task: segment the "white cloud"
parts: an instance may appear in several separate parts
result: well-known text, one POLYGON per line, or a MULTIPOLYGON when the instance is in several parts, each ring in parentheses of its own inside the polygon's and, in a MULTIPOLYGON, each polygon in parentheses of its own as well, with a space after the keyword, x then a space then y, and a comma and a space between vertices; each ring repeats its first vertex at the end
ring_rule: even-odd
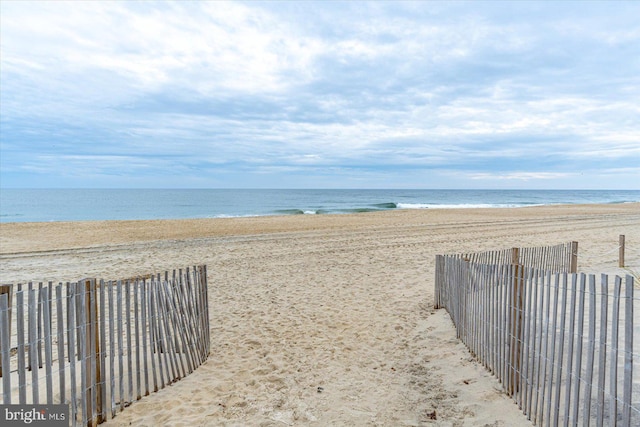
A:
MULTIPOLYGON (((630 170, 639 160, 640 99, 639 25, 627 18, 639 7, 627 4, 618 11, 587 5, 579 17, 563 5, 534 4, 526 6, 441 3, 310 3, 300 8, 295 3, 167 2, 3 2, 1 15, 2 135, 3 172, 10 165, 21 165, 46 180, 56 172, 45 165, 57 161, 135 165, 150 173, 164 174, 162 159, 173 155, 176 170, 235 164, 251 172, 281 174, 302 168, 323 168, 377 181, 381 169, 402 179, 411 170, 453 169, 472 180, 553 182, 584 168, 630 170)), ((224 181, 220 176, 210 177, 214 183, 224 181)))
POLYGON ((34 71, 29 77, 31 82, 43 86, 62 86, 75 95, 96 93, 95 81, 87 77, 96 72, 109 75, 108 89, 125 86, 132 94, 121 89, 117 91, 120 97, 139 96, 141 91, 157 91, 168 85, 206 95, 240 92, 255 93, 279 91, 291 84, 290 75, 304 78, 315 42, 297 38, 265 11, 233 3, 207 2, 178 5, 167 3, 148 5, 150 10, 143 12, 135 9, 146 4, 90 2, 53 2, 32 4, 8 4, 9 17, 3 19, 3 66, 9 75, 24 74, 23 65, 28 63, 34 71), (73 85, 65 81, 73 78, 73 85))
POLYGON ((565 178, 574 175, 573 173, 562 173, 540 172, 534 172, 518 171, 520 172, 502 173, 471 173, 467 175, 474 180, 518 180, 522 181, 541 180, 552 180, 565 178))

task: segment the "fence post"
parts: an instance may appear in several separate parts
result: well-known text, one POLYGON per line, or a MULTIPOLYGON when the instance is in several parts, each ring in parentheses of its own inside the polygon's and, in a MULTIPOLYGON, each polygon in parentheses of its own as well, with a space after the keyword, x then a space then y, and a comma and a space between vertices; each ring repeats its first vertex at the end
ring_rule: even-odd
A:
POLYGON ((619 238, 619 266, 620 268, 624 268, 625 264, 625 235, 620 235, 619 238))
MULTIPOLYGON (((0 295, 7 294, 8 302, 8 320, 7 327, 9 342, 10 344, 11 330, 12 305, 13 285, 11 284, 7 285, 0 285, 0 295)), ((2 364, 2 358, 0 354, 0 377, 4 376, 3 375, 2 364)))
POLYGON ((440 291, 442 276, 441 266, 441 262, 442 256, 440 255, 436 255, 435 266, 435 278, 434 301, 434 309, 438 309, 441 308, 440 297, 440 291))
POLYGON ((85 318, 86 326, 85 339, 87 348, 86 355, 86 383, 84 386, 87 392, 87 412, 85 415, 88 426, 97 426, 98 422, 97 415, 97 411, 101 409, 102 405, 102 396, 100 384, 102 380, 102 376, 100 360, 100 339, 98 325, 98 310, 96 286, 96 279, 84 279, 85 301, 85 318))
POLYGON ((569 273, 577 273, 578 257, 578 242, 576 241, 572 241, 571 244, 571 254, 570 269, 569 273))
POLYGON ((513 270, 512 293, 512 312, 510 328, 511 340, 511 379, 509 382, 509 392, 511 396, 518 392, 520 388, 520 376, 521 368, 520 363, 522 347, 522 315, 524 299, 522 293, 524 288, 523 283, 523 276, 524 270, 523 266, 519 261, 519 248, 512 248, 512 264, 513 270))

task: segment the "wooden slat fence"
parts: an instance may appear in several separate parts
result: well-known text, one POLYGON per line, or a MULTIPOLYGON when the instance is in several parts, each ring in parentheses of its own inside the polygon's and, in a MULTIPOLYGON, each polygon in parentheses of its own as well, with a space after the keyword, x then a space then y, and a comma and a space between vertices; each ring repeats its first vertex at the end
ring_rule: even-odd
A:
POLYGON ((68 404, 70 408, 70 426, 96 425, 114 417, 133 402, 174 382, 193 372, 209 355, 209 327, 206 266, 198 266, 141 279, 110 281, 87 279, 76 282, 6 285, 0 289, 0 362, 2 369, 1 388, 2 404, 68 404))
MULTIPOLYGON (((640 339, 640 299, 634 295, 634 278, 630 276, 610 278, 602 274, 598 284, 595 275, 569 273, 570 267, 561 272, 531 268, 521 263, 506 263, 507 255, 499 251, 478 263, 467 261, 468 256, 436 256, 436 308, 443 307, 450 313, 459 337, 479 361, 501 381, 505 390, 534 424, 542 426, 577 425, 603 425, 640 426, 640 353, 634 352, 633 341, 640 339)), ((515 261, 514 251, 505 251, 515 261)))
POLYGON ((560 273, 563 272, 577 273, 577 264, 578 242, 575 241, 553 246, 543 247, 532 247, 516 248, 455 255, 472 263, 497 265, 520 264, 530 268, 560 273))

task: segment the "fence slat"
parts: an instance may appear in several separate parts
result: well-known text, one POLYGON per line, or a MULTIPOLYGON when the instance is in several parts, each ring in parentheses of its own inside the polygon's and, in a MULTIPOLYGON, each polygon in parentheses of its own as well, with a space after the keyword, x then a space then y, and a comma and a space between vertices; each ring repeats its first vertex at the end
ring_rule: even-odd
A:
MULTIPOLYGON (((27 328, 27 342, 30 351, 31 346, 30 343, 35 342, 35 335, 31 335, 33 334, 31 326, 31 320, 29 316, 29 295, 33 287, 33 283, 29 282, 27 286, 27 316, 29 324, 27 328)), ((34 364, 32 357, 32 352, 28 351, 27 354, 28 370, 31 371, 34 364)))
POLYGON ((104 280, 101 279, 99 285, 99 299, 100 303, 99 326, 99 336, 100 340, 98 353, 98 358, 99 362, 98 366, 97 381, 99 387, 98 400, 98 424, 105 422, 107 419, 107 403, 106 372, 106 353, 107 349, 106 344, 106 331, 105 284, 104 280))
POLYGON ((37 348, 36 344, 37 334, 37 312, 36 291, 30 288, 28 298, 29 320, 29 348, 30 360, 35 363, 31 364, 32 382, 32 404, 39 404, 38 366, 37 362, 37 348))
POLYGON ((144 375, 144 394, 145 396, 149 394, 149 379, 148 362, 149 356, 147 350, 147 331, 149 327, 147 320, 147 293, 146 280, 142 278, 141 283, 142 292, 141 297, 141 306, 142 328, 142 340, 144 375))
POLYGON ((78 410, 77 411, 76 366, 76 349, 77 349, 75 341, 76 335, 77 321, 76 323, 77 312, 75 308, 76 304, 76 290, 73 284, 67 283, 67 302, 68 326, 67 331, 69 355, 70 373, 70 392, 71 412, 70 416, 72 421, 72 425, 76 427, 78 410))
POLYGON ((502 377, 505 390, 509 390, 510 384, 509 379, 510 365, 509 361, 510 351, 510 347, 509 326, 511 321, 509 303, 511 294, 510 265, 504 265, 502 273, 501 282, 503 291, 502 300, 502 317, 503 321, 502 336, 502 360, 503 368, 502 377))
POLYGON ((611 341, 610 360, 611 360, 609 382, 610 408, 610 412, 609 416, 611 421, 611 425, 616 425, 617 416, 618 412, 617 408, 618 400, 618 393, 617 389, 618 377, 617 373, 618 369, 618 343, 619 337, 618 333, 619 327, 620 296, 622 279, 616 275, 613 290, 612 321, 611 341))
POLYGON ((132 348, 131 325, 131 292, 130 279, 125 282, 125 300, 126 320, 127 352, 128 391, 127 400, 127 404, 133 401, 133 380, 132 357, 132 348))
MULTIPOLYGON (((574 335, 574 331, 576 314, 577 290, 578 290, 577 275, 575 274, 571 274, 571 287, 572 289, 571 294, 569 326, 569 338, 567 341, 568 348, 567 359, 567 365, 566 370, 567 374, 564 409, 565 409, 564 416, 565 424, 569 425, 571 402, 571 392, 574 381, 573 375, 573 359, 574 343, 576 339, 574 335)), ((563 363, 562 357, 558 363, 563 363)))
POLYGON ((41 294, 42 296, 43 283, 39 281, 38 288, 38 293, 36 299, 36 304, 38 305, 37 312, 37 363, 39 369, 42 369, 43 365, 42 344, 43 341, 42 336, 43 332, 42 327, 43 322, 42 315, 42 303, 41 294))
POLYGON ((23 405, 27 403, 26 368, 24 335, 25 333, 24 298, 24 291, 21 290, 16 293, 16 305, 17 341, 18 371, 19 399, 19 404, 23 405))
POLYGON ((160 357, 159 338, 157 334, 157 323, 155 297, 156 281, 152 278, 149 283, 149 313, 151 329, 150 328, 151 346, 151 356, 154 385, 154 393, 160 388, 164 388, 164 382, 162 368, 162 362, 160 357), (158 375, 156 378, 156 361, 158 366, 158 375))
POLYGON ((124 330, 123 331, 122 306, 122 281, 117 281, 116 294, 117 306, 116 304, 117 331, 118 353, 118 379, 119 391, 118 400, 120 407, 120 411, 124 410, 125 405, 124 392, 124 364, 123 360, 124 352, 123 336, 124 330))
POLYGON ((182 290, 180 300, 182 305, 185 309, 184 312, 184 316, 186 316, 186 320, 185 325, 191 333, 186 336, 194 338, 189 340, 189 346, 188 351, 189 357, 193 366, 197 366, 199 364, 198 359, 198 352, 199 344, 193 331, 197 330, 197 325, 196 316, 194 310, 194 303, 191 297, 188 273, 188 268, 186 276, 185 274, 184 276, 181 268, 179 271, 179 282, 182 290))
POLYGON ((133 284, 134 297, 135 329, 134 335, 135 337, 136 359, 136 400, 141 400, 141 378, 140 343, 140 333, 139 326, 140 328, 139 313, 139 280, 135 280, 133 284))
POLYGON ((4 293, 0 295, 0 345, 1 343, 0 354, 2 367, 3 397, 3 404, 6 405, 11 404, 11 389, 10 356, 10 339, 11 331, 9 323, 9 307, 8 294, 4 293))
POLYGON ((528 413, 527 409, 528 391, 528 340, 529 334, 528 330, 530 319, 528 315, 530 295, 530 286, 531 284, 530 269, 525 267, 524 262, 521 268, 522 270, 521 276, 522 286, 522 302, 520 307, 519 316, 521 318, 520 349, 519 369, 520 373, 520 384, 518 396, 520 408, 526 416, 528 413))
POLYGON ((89 418, 88 413, 89 403, 87 397, 87 377, 91 374, 87 372, 88 349, 87 348, 87 322, 86 309, 88 309, 87 305, 85 301, 86 297, 86 290, 83 282, 79 282, 75 284, 76 286, 76 304, 78 317, 77 318, 80 333, 79 337, 80 347, 80 368, 81 380, 80 384, 81 388, 81 406, 82 414, 81 423, 83 426, 87 425, 89 418))
POLYGON ((110 387, 110 402, 109 406, 111 411, 111 416, 113 419, 116 415, 116 404, 115 383, 116 379, 115 368, 115 355, 116 351, 115 338, 115 327, 116 329, 114 310, 113 281, 108 281, 107 286, 107 291, 109 319, 109 357, 110 387))
POLYGON ((56 315, 57 315, 56 321, 57 331, 57 351, 59 378, 60 402, 64 403, 66 399, 66 389, 65 366, 66 368, 64 350, 64 328, 62 286, 60 283, 55 288, 56 315))
POLYGON ((199 286, 203 303, 202 309, 203 315, 203 326, 206 330, 203 340, 205 344, 205 351, 201 360, 201 363, 205 361, 210 355, 210 334, 209 329, 210 325, 210 321, 208 305, 208 289, 207 268, 206 264, 198 266, 199 274, 199 286))
POLYGON ((159 349, 158 350, 158 356, 160 371, 161 382, 162 388, 171 383, 171 376, 169 372, 168 348, 163 331, 164 321, 163 311, 161 307, 161 278, 158 277, 153 291, 156 313, 156 331, 158 338, 159 349), (166 374, 166 383, 165 380, 165 372, 166 374))
POLYGON ((554 404, 553 403, 554 412, 553 425, 557 426, 559 421, 559 414, 561 406, 560 403, 562 378, 564 349, 565 341, 565 330, 566 320, 567 298, 568 284, 567 275, 565 272, 562 276, 562 301, 560 319, 560 332, 558 340, 559 344, 557 359, 557 367, 556 372, 554 404))
POLYGON ((94 427, 98 424, 98 411, 101 411, 100 407, 102 403, 99 398, 100 390, 100 362, 99 358, 100 338, 98 328, 98 296, 96 286, 96 279, 89 279, 84 282, 86 294, 85 303, 88 304, 87 309, 87 322, 88 326, 87 333, 88 354, 89 358, 87 361, 89 375, 87 387, 89 394, 88 400, 90 408, 87 414, 90 417, 89 424, 94 427))
POLYGON ((583 408, 584 413, 583 418, 583 424, 585 427, 589 426, 590 422, 593 377, 594 365, 595 344, 596 326, 596 286, 595 275, 589 275, 589 316, 588 349, 586 371, 585 381, 586 385, 585 390, 585 394, 583 408))
POLYGON ((580 382, 582 367, 583 332, 584 324, 584 309, 586 296, 585 292, 586 286, 586 276, 582 273, 579 277, 579 288, 578 293, 579 297, 578 306, 577 329, 576 341, 575 376, 574 374, 575 382, 574 392, 572 400, 573 408, 572 417, 574 426, 577 426, 578 422, 579 405, 581 382, 580 382))
POLYGON ((45 344, 46 383, 47 399, 47 404, 53 404, 53 380, 52 365, 53 365, 52 354, 51 322, 49 300, 48 293, 49 295, 49 287, 44 287, 42 291, 42 300, 41 300, 43 311, 43 336, 45 344))
POLYGON ((608 315, 608 276, 604 274, 601 277, 601 318, 600 329, 598 382, 597 389, 597 425, 602 426, 604 422, 605 383, 606 377, 606 355, 608 315))
MULTIPOLYGON (((529 345, 530 349, 527 353, 529 358, 528 361, 528 411, 527 415, 529 420, 535 417, 535 406, 537 403, 537 395, 536 391, 539 390, 538 378, 539 366, 536 362, 540 360, 540 349, 541 345, 537 338, 543 336, 538 330, 538 324, 541 320, 540 316, 541 312, 541 307, 539 307, 539 298, 541 275, 541 271, 535 268, 532 284, 532 299, 529 308, 529 315, 531 316, 530 339, 529 345)), ((545 290, 542 287, 542 292, 545 290)))
POLYGON ((536 375, 535 382, 535 394, 532 400, 532 416, 534 424, 537 422, 539 414, 540 396, 544 394, 544 380, 543 367, 546 350, 546 338, 543 342, 543 336, 545 336, 542 330, 545 322, 544 312, 545 306, 545 288, 548 288, 548 284, 545 280, 546 276, 544 272, 540 270, 539 274, 540 288, 540 299, 538 307, 539 311, 538 313, 539 331, 537 335, 536 353, 537 365, 535 368, 536 375))
MULTIPOLYGON (((561 284, 560 275, 556 274, 554 277, 554 301, 551 334, 552 338, 550 351, 547 356, 550 366, 548 380, 549 385, 547 398, 546 425, 548 426, 552 425, 552 417, 551 410, 553 405, 551 404, 552 400, 552 396, 555 396, 555 390, 553 381, 555 372, 557 371, 556 360, 555 358, 556 354, 556 332, 558 324, 558 313, 560 297, 560 282, 561 284)), ((563 342, 560 342, 560 346, 562 346, 563 342)), ((564 309, 562 313, 564 317, 564 309)))
POLYGON ((633 388, 633 334, 634 324, 633 326, 634 314, 633 302, 634 294, 634 280, 632 276, 627 276, 625 285, 625 339, 624 362, 624 374, 623 409, 623 425, 631 425, 632 392, 633 388))

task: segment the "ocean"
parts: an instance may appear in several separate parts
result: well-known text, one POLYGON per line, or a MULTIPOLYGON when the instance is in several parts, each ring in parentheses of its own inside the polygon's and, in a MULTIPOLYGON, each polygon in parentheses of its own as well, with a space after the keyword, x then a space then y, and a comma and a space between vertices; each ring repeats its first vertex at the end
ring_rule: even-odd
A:
POLYGON ((365 190, 339 190, 277 189, 266 190, 250 189, 0 189, 0 222, 33 222, 109 220, 168 219, 211 218, 274 215, 318 214, 336 214, 404 209, 464 208, 483 207, 494 208, 535 206, 540 205, 598 203, 602 204, 640 202, 640 190, 365 190))

